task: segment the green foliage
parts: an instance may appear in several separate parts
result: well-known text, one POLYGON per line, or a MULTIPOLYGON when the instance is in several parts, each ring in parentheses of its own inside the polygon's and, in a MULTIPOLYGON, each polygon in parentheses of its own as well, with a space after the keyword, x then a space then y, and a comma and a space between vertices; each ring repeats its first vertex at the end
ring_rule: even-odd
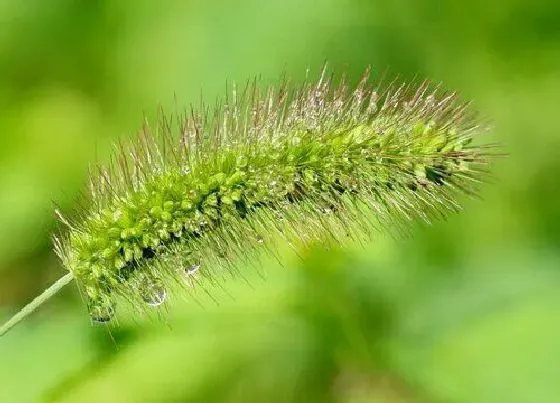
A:
POLYGON ((226 273, 236 274, 239 262, 250 260, 255 249, 262 245, 273 251, 275 234, 296 243, 309 240, 342 242, 368 233, 370 229, 403 230, 413 220, 431 221, 459 208, 453 197, 458 192, 476 194, 475 184, 482 180, 490 154, 488 148, 470 145, 474 136, 484 131, 472 111, 453 94, 445 94, 425 83, 418 86, 406 85, 375 88, 369 85, 369 70, 354 90, 350 91, 344 79, 336 86, 325 70, 317 82, 294 89, 287 85, 262 91, 255 81, 239 98, 237 92, 210 116, 193 112, 189 118, 178 119, 175 125, 163 116, 155 130, 146 125, 135 143, 122 148, 115 158, 119 168, 101 168, 91 182, 92 209, 78 212, 83 221, 68 224, 71 229, 68 240, 56 241, 59 254, 87 297, 92 320, 99 322, 109 321, 115 312, 115 296, 122 296, 136 306, 158 306, 166 300, 168 290, 182 286, 188 290, 194 287, 191 277, 210 282, 226 273), (369 211, 376 213, 373 221, 368 215, 369 211))

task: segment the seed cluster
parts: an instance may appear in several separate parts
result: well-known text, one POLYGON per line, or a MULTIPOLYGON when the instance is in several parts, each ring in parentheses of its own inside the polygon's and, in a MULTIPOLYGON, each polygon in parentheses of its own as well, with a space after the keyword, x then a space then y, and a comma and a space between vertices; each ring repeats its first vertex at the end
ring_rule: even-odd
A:
POLYGON ((287 237, 290 232, 301 238, 340 238, 375 227, 391 230, 416 219, 429 221, 459 208, 453 197, 459 193, 476 194, 475 185, 483 178, 488 157, 487 147, 472 145, 473 136, 482 132, 475 115, 453 94, 445 94, 425 83, 415 88, 409 85, 374 88, 368 84, 369 71, 354 90, 350 92, 344 78, 337 87, 324 70, 319 81, 294 88, 288 84, 262 91, 255 82, 239 95, 236 88, 213 115, 192 112, 173 121, 163 116, 155 131, 145 126, 136 142, 120 148, 113 165, 99 168, 91 183, 91 208, 71 225, 70 233, 61 240, 56 240, 57 251, 87 297, 90 314, 94 321, 106 322, 114 315, 118 295, 132 302, 142 301, 149 306, 158 306, 163 303, 172 284, 182 284, 187 290, 200 284, 194 284, 195 273, 211 280, 225 271, 236 274, 236 262, 248 259, 252 250, 265 242, 266 235, 272 232, 287 237))

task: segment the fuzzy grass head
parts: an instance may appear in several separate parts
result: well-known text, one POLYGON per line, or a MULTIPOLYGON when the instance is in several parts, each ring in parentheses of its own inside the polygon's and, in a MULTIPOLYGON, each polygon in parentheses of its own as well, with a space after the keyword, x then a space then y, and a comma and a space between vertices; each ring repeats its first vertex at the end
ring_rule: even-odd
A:
POLYGON ((97 169, 90 182, 88 207, 76 212, 72 221, 62 218, 70 230, 55 238, 55 249, 85 297, 92 320, 98 322, 110 322, 123 300, 142 313, 164 304, 171 292, 189 292, 227 276, 240 276, 239 263, 254 262, 260 248, 274 254, 275 240, 284 238, 291 246, 303 242, 342 243, 367 236, 375 230, 401 233, 417 220, 429 223, 459 209, 457 195, 477 195, 477 185, 484 180, 492 148, 473 139, 485 131, 474 112, 453 93, 446 93, 428 83, 379 86, 369 81, 369 69, 355 88, 350 89, 344 78, 336 81, 325 69, 317 81, 295 86, 286 81, 275 87, 262 88, 256 81, 240 90, 235 87, 212 111, 205 107, 169 117, 162 113, 156 127, 145 124, 134 143, 119 146, 111 164, 97 169))

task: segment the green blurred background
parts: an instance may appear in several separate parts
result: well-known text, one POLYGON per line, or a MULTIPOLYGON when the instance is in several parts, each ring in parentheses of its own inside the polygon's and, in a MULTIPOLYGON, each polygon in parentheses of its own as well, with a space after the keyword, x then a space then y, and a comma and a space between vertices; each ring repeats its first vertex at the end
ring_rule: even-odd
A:
POLYGON ((560 402, 560 157, 560 3, 556 0, 465 1, 419 0, 322 0, 152 1, 0 0, 0 318, 5 319, 64 272, 51 250, 49 235, 56 228, 52 201, 70 212, 84 182, 89 162, 108 159, 114 139, 131 137, 141 124, 143 113, 152 114, 160 104, 169 109, 198 101, 201 91, 209 102, 223 93, 226 80, 242 82, 257 74, 270 81, 284 72, 300 80, 308 66, 316 73, 325 59, 337 70, 345 69, 355 81, 369 63, 379 72, 386 69, 405 78, 428 77, 457 90, 495 123, 492 139, 502 142, 510 157, 498 161, 494 170, 495 183, 483 187, 482 201, 464 200, 465 213, 428 228, 418 225, 413 239, 395 240, 379 235, 368 245, 326 252, 316 249, 302 250, 303 261, 289 251, 282 251, 284 266, 265 258, 265 281, 248 268, 249 283, 229 281, 225 291, 214 290, 219 305, 203 298, 202 307, 192 302, 172 306, 167 324, 126 320, 113 331, 114 343, 104 328, 92 327, 75 288, 69 287, 18 328, 0 340, 0 402, 276 402, 407 403, 411 402, 536 403, 560 402))

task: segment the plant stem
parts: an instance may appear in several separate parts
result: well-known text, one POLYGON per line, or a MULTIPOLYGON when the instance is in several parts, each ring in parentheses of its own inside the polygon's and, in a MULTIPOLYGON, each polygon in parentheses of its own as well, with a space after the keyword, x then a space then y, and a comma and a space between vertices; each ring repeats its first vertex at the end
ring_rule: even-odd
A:
POLYGON ((72 273, 69 273, 58 280, 32 301, 17 313, 0 328, 0 336, 2 336, 21 321, 32 313, 41 305, 62 289, 66 285, 70 283, 73 279, 72 273))

